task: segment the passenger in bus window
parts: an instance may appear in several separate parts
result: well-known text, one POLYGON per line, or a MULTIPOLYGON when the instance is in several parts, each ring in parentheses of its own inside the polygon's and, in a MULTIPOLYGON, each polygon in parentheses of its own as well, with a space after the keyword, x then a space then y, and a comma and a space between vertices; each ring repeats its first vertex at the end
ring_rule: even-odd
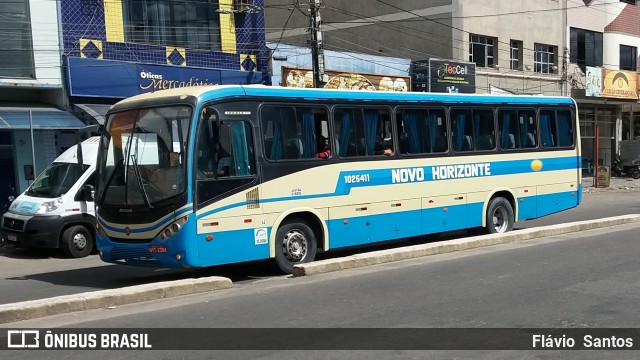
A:
POLYGON ((331 155, 331 151, 328 145, 327 140, 328 139, 321 135, 318 137, 317 144, 318 152, 317 157, 323 159, 328 159, 331 155))
POLYGON ((377 155, 381 155, 392 156, 394 153, 390 142, 385 141, 385 139, 381 137, 378 137, 375 144, 374 150, 374 154, 377 155))

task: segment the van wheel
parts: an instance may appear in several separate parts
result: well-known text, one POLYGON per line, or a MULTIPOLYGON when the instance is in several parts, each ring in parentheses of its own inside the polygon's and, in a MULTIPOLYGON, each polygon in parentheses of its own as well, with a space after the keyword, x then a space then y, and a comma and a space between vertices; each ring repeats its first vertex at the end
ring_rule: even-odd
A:
POLYGON ((514 221, 514 211, 509 201, 501 197, 496 197, 491 200, 487 209, 486 220, 486 226, 488 233, 505 233, 513 229, 514 221))
POLYGON ((62 249, 67 256, 74 258, 79 258, 88 256, 94 248, 94 242, 92 234, 88 231, 86 227, 80 225, 76 225, 68 228, 62 233, 61 244, 62 249))
POLYGON ((292 274, 294 265, 313 261, 316 255, 317 250, 317 246, 315 234, 311 228, 304 220, 298 219, 294 219, 287 222, 280 227, 276 234, 276 244, 275 259, 278 266, 285 274, 292 274))

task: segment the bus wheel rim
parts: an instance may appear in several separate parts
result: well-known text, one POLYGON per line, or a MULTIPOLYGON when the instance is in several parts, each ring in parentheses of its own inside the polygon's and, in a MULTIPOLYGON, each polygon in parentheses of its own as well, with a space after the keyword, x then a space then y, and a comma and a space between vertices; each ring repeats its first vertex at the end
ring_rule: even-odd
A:
POLYGON ((501 207, 497 207, 493 213, 493 226, 496 232, 500 233, 505 232, 508 226, 508 216, 507 212, 505 208, 500 206, 501 207))
POLYGON ((296 262, 301 261, 307 253, 308 243, 306 238, 303 233, 297 230, 291 230, 284 236, 283 247, 283 251, 285 256, 289 261, 296 262))
POLYGON ((82 234, 76 234, 73 238, 73 244, 76 249, 80 249, 80 250, 85 248, 87 244, 87 240, 85 236, 82 234))

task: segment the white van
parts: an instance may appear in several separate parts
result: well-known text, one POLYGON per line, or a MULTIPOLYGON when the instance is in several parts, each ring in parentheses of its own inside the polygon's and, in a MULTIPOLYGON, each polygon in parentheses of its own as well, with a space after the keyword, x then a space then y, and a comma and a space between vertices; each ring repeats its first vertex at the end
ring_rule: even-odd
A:
POLYGON ((18 247, 37 248, 62 248, 65 254, 71 257, 83 257, 89 255, 95 246, 95 213, 93 199, 97 153, 100 137, 92 137, 82 142, 83 169, 79 171, 77 145, 70 147, 42 172, 28 188, 12 202, 7 212, 3 214, 0 231, 7 244, 14 244, 18 247))

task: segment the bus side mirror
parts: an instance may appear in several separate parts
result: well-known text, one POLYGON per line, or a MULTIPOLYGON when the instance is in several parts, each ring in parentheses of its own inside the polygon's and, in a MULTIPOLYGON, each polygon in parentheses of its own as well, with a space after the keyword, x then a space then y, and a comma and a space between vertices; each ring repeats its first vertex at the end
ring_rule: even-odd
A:
POLYGON ((93 185, 89 184, 85 184, 81 189, 79 195, 79 200, 82 201, 94 201, 94 196, 95 190, 93 185))

